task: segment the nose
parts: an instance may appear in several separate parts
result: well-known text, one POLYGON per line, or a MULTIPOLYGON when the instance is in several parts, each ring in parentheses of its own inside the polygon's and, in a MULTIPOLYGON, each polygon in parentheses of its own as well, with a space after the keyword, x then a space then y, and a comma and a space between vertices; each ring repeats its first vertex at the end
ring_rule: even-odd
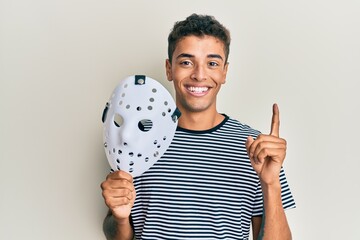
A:
POLYGON ((206 70, 203 66, 199 65, 195 67, 191 76, 192 79, 198 81, 203 81, 207 79, 206 70))

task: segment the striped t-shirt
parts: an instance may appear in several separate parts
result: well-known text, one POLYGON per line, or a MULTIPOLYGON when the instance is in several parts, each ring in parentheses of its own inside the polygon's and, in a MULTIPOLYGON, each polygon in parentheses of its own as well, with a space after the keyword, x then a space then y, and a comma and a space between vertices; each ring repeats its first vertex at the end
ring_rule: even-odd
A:
MULTIPOLYGON (((193 131, 178 127, 172 143, 161 159, 142 175, 133 179, 137 196, 131 213, 136 239, 232 239, 248 239, 250 230, 251 217, 263 215, 262 192, 258 176, 252 167, 246 151, 245 144, 248 135, 257 137, 259 132, 225 115, 225 119, 217 126, 207 131, 193 131)), ((282 199, 284 209, 293 208, 295 204, 282 168, 280 175, 280 179, 282 187, 282 199)))

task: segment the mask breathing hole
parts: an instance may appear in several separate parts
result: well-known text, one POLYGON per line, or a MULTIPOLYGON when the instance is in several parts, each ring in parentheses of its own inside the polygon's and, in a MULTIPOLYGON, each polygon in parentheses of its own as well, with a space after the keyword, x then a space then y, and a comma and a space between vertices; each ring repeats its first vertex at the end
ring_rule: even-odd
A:
POLYGON ((114 116, 114 122, 115 126, 120 127, 121 127, 123 123, 123 119, 122 116, 116 113, 114 116))
POLYGON ((144 120, 140 120, 138 123, 138 127, 141 131, 146 132, 148 132, 153 126, 153 122, 149 119, 142 119, 144 120))

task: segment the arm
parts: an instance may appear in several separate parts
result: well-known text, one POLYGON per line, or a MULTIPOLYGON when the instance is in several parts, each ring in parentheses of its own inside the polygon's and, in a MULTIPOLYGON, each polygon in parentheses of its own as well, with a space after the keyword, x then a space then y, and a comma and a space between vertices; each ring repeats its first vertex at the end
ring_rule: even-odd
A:
POLYGON ((127 239, 133 239, 133 230, 129 219, 126 219, 122 222, 115 219, 110 210, 109 211, 103 222, 103 230, 105 235, 108 240, 127 239))
POLYGON ((134 235, 132 227, 129 219, 125 219, 123 222, 115 219, 110 210, 109 211, 104 220, 103 225, 103 230, 107 240, 133 239, 134 235))
POLYGON ((265 211, 263 216, 255 217, 252 218, 252 232, 254 240, 271 239, 292 239, 290 230, 289 226, 287 222, 286 216, 282 206, 281 195, 281 185, 279 192, 275 191, 272 194, 272 190, 266 193, 266 187, 263 186, 264 204, 264 209, 265 211))
POLYGON ((258 217, 252 217, 252 230, 253 240, 259 239, 258 238, 261 228, 262 220, 262 217, 260 216, 258 217))
POLYGON ((260 240, 273 239, 287 240, 292 238, 291 233, 282 204, 281 193, 281 188, 279 175, 286 153, 286 140, 279 138, 279 127, 280 123, 278 106, 274 103, 271 130, 270 135, 259 135, 255 141, 252 137, 248 137, 246 144, 246 147, 253 167, 259 177, 263 194, 264 208, 264 212, 260 228, 259 218, 253 219, 253 236, 260 240))
POLYGON ((103 222, 103 228, 105 235, 108 240, 131 240, 134 236, 133 229, 131 225, 130 218, 131 209, 134 203, 136 195, 131 175, 125 172, 121 171, 117 171, 108 175, 106 180, 101 184, 102 192, 106 204, 109 208, 109 211, 103 222))
POLYGON ((264 223, 261 231, 263 231, 263 238, 259 239, 292 239, 291 232, 287 220, 282 204, 281 195, 281 189, 280 182, 274 185, 270 185, 262 184, 262 188, 264 199, 264 210, 265 210, 263 218, 264 223))

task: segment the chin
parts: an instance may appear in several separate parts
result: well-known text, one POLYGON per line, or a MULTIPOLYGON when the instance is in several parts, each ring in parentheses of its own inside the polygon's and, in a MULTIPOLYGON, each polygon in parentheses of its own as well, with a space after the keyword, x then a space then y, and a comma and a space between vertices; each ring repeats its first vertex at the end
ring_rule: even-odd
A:
POLYGON ((200 104, 189 104, 184 108, 191 112, 203 112, 207 110, 211 107, 210 105, 200 104))

